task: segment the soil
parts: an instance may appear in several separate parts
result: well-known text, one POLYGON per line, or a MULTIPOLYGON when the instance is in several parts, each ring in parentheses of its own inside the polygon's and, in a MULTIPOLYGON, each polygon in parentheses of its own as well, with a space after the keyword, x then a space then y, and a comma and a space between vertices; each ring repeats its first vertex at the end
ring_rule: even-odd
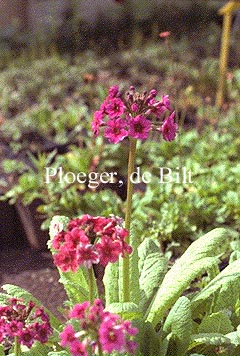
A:
POLYGON ((29 247, 26 241, 22 240, 17 245, 5 244, 0 248, 0 285, 7 284, 13 284, 22 287, 31 293, 42 302, 43 305, 48 308, 57 316, 61 316, 58 311, 58 307, 61 307, 66 297, 63 287, 58 281, 59 277, 56 267, 53 264, 51 254, 46 251, 38 251, 29 247))

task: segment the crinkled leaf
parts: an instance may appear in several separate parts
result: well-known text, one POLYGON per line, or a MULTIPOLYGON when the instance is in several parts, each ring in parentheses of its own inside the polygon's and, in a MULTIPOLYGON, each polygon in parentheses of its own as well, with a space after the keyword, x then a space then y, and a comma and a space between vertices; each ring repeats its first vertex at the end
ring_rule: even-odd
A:
POLYGON ((5 305, 9 298, 9 295, 5 293, 0 293, 0 305, 5 305))
POLYGON ((200 353, 206 355, 214 355, 215 353, 216 347, 220 346, 225 349, 226 352, 228 349, 228 355, 232 351, 234 347, 232 344, 230 339, 223 335, 218 333, 202 333, 200 334, 196 334, 192 335, 192 339, 191 343, 189 347, 189 352, 190 350, 193 352, 200 353))
POLYGON ((240 346, 240 336, 237 331, 232 332, 225 335, 226 337, 230 339, 232 344, 233 344, 237 347, 238 346, 240 346))
POLYGON ((183 296, 179 298, 171 310, 164 324, 163 328, 163 332, 167 334, 171 333, 171 337, 169 345, 170 354, 174 352, 178 355, 185 354, 191 339, 192 329, 191 306, 191 304, 188 298, 183 296))
POLYGON ((158 350, 159 355, 164 356, 167 354, 169 346, 169 342, 172 336, 171 332, 170 334, 168 334, 166 338, 165 338, 161 341, 159 351, 158 350))
POLYGON ((47 355, 50 350, 51 352, 51 347, 50 347, 45 344, 39 343, 41 342, 36 342, 29 350, 24 352, 23 355, 30 356, 45 356, 47 355))
MULTIPOLYGON (((161 346, 160 342, 160 338, 158 334, 154 329, 151 323, 147 322, 146 322, 142 324, 142 328, 139 328, 139 331, 140 335, 137 335, 136 340, 138 342, 140 351, 140 355, 148 356, 159 355, 160 347, 161 346), (139 336, 139 341, 138 339, 139 336)), ((163 352, 162 354, 161 352, 161 356, 164 356, 163 352)))
POLYGON ((142 318, 142 314, 140 310, 138 305, 134 303, 130 302, 125 302, 123 303, 113 303, 109 305, 108 304, 107 310, 111 312, 112 313, 117 314, 121 316, 121 318, 130 320, 142 318))
POLYGON ((119 302, 119 262, 115 262, 117 263, 109 263, 106 267, 104 273, 103 281, 105 288, 105 294, 106 306, 107 306, 112 303, 116 303, 119 302))
POLYGON ((139 281, 140 287, 140 306, 144 313, 146 311, 153 297, 160 285, 166 273, 167 269, 167 260, 165 256, 161 252, 159 247, 155 241, 151 239, 145 239, 141 244, 138 249, 139 261, 139 267, 140 277, 139 281))
POLYGON ((153 323, 154 327, 160 321, 168 309, 172 306, 194 279, 201 275, 212 266, 218 264, 218 257, 227 249, 227 239, 230 232, 227 230, 222 228, 218 228, 211 231, 194 242, 191 245, 166 275, 151 305, 147 314, 147 320, 153 323))
MULTIPOLYGON (((31 348, 30 350, 27 346, 21 345, 21 356, 45 356, 53 349, 50 347, 46 344, 42 344, 39 342, 35 342, 31 348)), ((12 347, 8 356, 16 356, 14 352, 13 354, 13 347, 12 347)))
MULTIPOLYGON (((73 305, 77 303, 81 303, 89 299, 89 289, 87 279, 87 272, 82 269, 84 268, 80 268, 75 272, 70 271, 68 272, 63 272, 59 269, 58 268, 60 276, 59 282, 63 284, 65 290, 71 304, 73 305)), ((94 297, 98 296, 97 295, 97 291, 96 282, 95 279, 93 285, 94 288, 93 293, 94 297)))
MULTIPOLYGON (((22 298, 25 302, 29 302, 31 300, 38 306, 42 306, 42 302, 40 301, 32 295, 32 294, 25 290, 20 287, 14 285, 8 284, 6 284, 2 286, 2 289, 6 291, 9 297, 22 298)), ((59 319, 54 316, 50 310, 44 307, 45 312, 49 315, 51 325, 54 329, 58 330, 61 325, 61 323, 59 319)))
POLYGON ((198 329, 198 333, 220 333, 224 335, 232 332, 233 331, 233 327, 229 318, 223 311, 220 311, 216 313, 213 313, 204 317, 198 329))
POLYGON ((193 298, 191 302, 192 306, 192 311, 196 314, 199 308, 201 309, 205 307, 209 301, 212 301, 212 311, 216 312, 235 305, 239 297, 240 283, 240 260, 238 260, 233 262, 229 265, 219 274, 204 288, 197 294, 193 298))

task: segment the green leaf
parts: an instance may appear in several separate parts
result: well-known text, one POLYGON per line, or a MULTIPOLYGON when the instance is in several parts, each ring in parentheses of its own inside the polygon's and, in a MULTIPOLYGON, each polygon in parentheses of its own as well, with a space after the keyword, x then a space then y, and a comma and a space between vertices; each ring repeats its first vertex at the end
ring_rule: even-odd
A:
MULTIPOLYGON (((202 333, 200 334, 196 334, 192 335, 192 340, 188 350, 206 355, 215 355, 215 351, 218 346, 224 347, 229 350, 233 347, 230 339, 223 335, 218 333, 202 333)), ((230 354, 229 352, 228 350, 228 354, 230 354)))
POLYGON ((204 288, 195 296, 193 298, 191 302, 192 306, 192 310, 196 315, 199 308, 203 307, 204 308, 209 301, 213 301, 212 310, 213 312, 217 312, 223 309, 234 306, 239 298, 240 282, 240 260, 238 260, 233 262, 229 265, 219 274, 204 288))
POLYGON ((229 318, 224 312, 220 311, 219 312, 208 315, 204 317, 198 329, 198 333, 213 333, 215 332, 220 333, 224 335, 229 333, 233 331, 233 327, 229 318))
POLYGON ((191 304, 188 298, 183 296, 179 298, 171 310, 164 324, 163 328, 163 332, 167 334, 171 333, 171 338, 169 344, 169 349, 171 355, 174 351, 177 355, 182 355, 186 352, 191 339, 192 329, 191 306, 191 304))
POLYGON ((119 262, 115 262, 117 263, 109 263, 106 267, 104 273, 103 281, 105 288, 105 294, 106 306, 107 306, 112 303, 116 303, 119 302, 119 262))
POLYGON ((0 345, 0 356, 5 356, 5 354, 4 349, 2 345, 0 345))
POLYGON ((194 279, 200 276, 212 266, 218 264, 218 257, 226 250, 227 244, 227 238, 229 234, 228 230, 222 228, 218 228, 211 231, 194 242, 191 245, 166 275, 151 305, 147 314, 147 320, 153 323, 154 327, 160 321, 168 309, 172 306, 194 279))
POLYGON ((70 354, 70 353, 64 350, 65 351, 52 351, 47 354, 49 356, 69 356, 70 354))
POLYGON ((236 347, 240 345, 240 336, 237 331, 235 331, 230 333, 229 333, 225 335, 225 336, 231 340, 231 343, 235 345, 236 347))
POLYGON ((24 352, 23 351, 23 355, 30 356, 46 356, 51 349, 50 347, 45 344, 39 343, 41 342, 37 342, 31 347, 32 348, 28 350, 24 352))
POLYGON ((5 293, 0 293, 0 305, 5 305, 7 302, 9 298, 9 295, 5 293))
POLYGON ((138 305, 134 303, 130 302, 125 302, 123 303, 119 302, 121 303, 113 303, 109 305, 108 304, 107 310, 111 312, 112 313, 117 314, 121 316, 121 318, 130 320, 142 318, 142 314, 140 310, 138 305))
MULTIPOLYGON (((2 289, 6 291, 8 295, 8 297, 22 298, 25 302, 33 301, 37 306, 42 306, 42 303, 32 295, 32 294, 25 290, 20 287, 13 285, 10 284, 6 284, 2 286, 2 289)), ((51 325, 54 329, 59 330, 59 327, 61 327, 61 323, 59 319, 54 316, 50 310, 44 307, 45 312, 49 315, 51 325)))
MULTIPOLYGON (((147 322, 143 323, 142 321, 142 324, 136 325, 138 327, 140 335, 137 335, 136 340, 138 342, 140 351, 140 355, 149 356, 159 355, 160 347, 160 338, 156 331, 154 329, 151 323, 147 322)), ((165 356, 164 355, 161 351, 161 356, 165 356)))
POLYGON ((160 285, 166 273, 167 269, 167 260, 161 252, 159 247, 155 241, 151 239, 146 238, 141 244, 138 249, 140 278, 139 277, 140 291, 140 307, 145 313, 153 297, 160 285))
MULTIPOLYGON (((87 280, 88 280, 87 271, 83 270, 83 268, 79 268, 76 272, 68 271, 70 272, 63 272, 58 268, 60 276, 59 282, 63 284, 65 290, 71 304, 73 305, 77 303, 81 303, 89 299, 89 288, 87 280)), ((93 286, 94 288, 93 293, 95 299, 97 295, 97 288, 95 278, 93 282, 93 286)))

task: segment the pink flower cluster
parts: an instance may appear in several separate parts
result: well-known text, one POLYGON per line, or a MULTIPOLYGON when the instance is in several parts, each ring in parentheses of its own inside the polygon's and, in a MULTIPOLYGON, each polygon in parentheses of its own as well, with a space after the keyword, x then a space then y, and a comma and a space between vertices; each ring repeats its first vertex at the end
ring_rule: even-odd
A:
POLYGON ((120 256, 124 257, 125 253, 131 254, 132 248, 127 244, 125 240, 128 235, 128 231, 121 226, 122 222, 121 218, 113 217, 108 218, 104 217, 95 217, 88 215, 83 215, 82 217, 70 221, 67 227, 66 231, 59 231, 52 241, 52 246, 56 253, 54 255, 54 264, 62 269, 61 270, 65 272, 70 270, 76 272, 80 265, 83 265, 87 268, 91 268, 93 264, 100 264, 105 267, 109 262, 113 263, 117 261, 120 256))
POLYGON ((100 128, 104 127, 104 136, 108 139, 110 143, 117 143, 128 137, 143 140, 147 139, 151 130, 157 131, 161 133, 164 140, 171 141, 175 138, 178 126, 174 121, 175 115, 174 111, 170 114, 166 116, 167 112, 172 112, 168 95, 163 95, 160 101, 156 99, 157 93, 155 89, 151 90, 149 93, 145 92, 141 94, 135 91, 135 87, 130 87, 130 91, 126 93, 125 97, 123 98, 119 90, 118 86, 114 86, 109 89, 108 95, 100 107, 100 109, 94 113, 94 118, 92 124, 92 128, 94 135, 98 136, 100 128))
POLYGON ((49 320, 49 316, 44 311, 43 307, 36 308, 35 302, 30 301, 26 306, 21 299, 11 298, 6 306, 0 306, 0 343, 13 343, 14 337, 17 336, 19 344, 25 345, 30 348, 36 340, 42 343, 46 343, 49 337, 52 333, 52 329, 49 320))
POLYGON ((75 331, 76 322, 73 327, 71 324, 67 325, 60 335, 61 341, 61 346, 70 348, 71 355, 76 356, 84 356, 96 354, 100 350, 109 354, 114 351, 118 351, 120 353, 129 353, 133 354, 137 347, 137 344, 132 339, 138 332, 137 328, 133 327, 130 321, 124 321, 117 315, 111 313, 104 310, 104 306, 102 300, 96 299, 91 307, 89 302, 85 302, 81 304, 76 304, 70 313, 70 318, 78 319, 78 329, 81 331, 75 331))

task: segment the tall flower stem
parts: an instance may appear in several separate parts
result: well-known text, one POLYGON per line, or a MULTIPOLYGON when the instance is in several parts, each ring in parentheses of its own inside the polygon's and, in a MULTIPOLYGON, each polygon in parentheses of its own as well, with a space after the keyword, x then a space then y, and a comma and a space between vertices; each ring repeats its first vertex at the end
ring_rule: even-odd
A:
POLYGON ((19 342, 18 341, 18 336, 15 336, 14 339, 14 355, 17 356, 21 356, 21 347, 19 342))
POLYGON ((94 274, 92 266, 91 268, 88 268, 88 276, 89 292, 89 300, 90 304, 93 304, 94 294, 93 296, 94 284, 94 277, 95 279, 94 274))
MULTIPOLYGON (((132 138, 129 138, 129 144, 130 142, 129 151, 128 167, 127 190, 127 199, 126 203, 125 224, 125 228, 129 231, 129 235, 126 241, 129 245, 130 233, 131 222, 132 202, 133 188, 133 184, 130 178, 134 170, 137 140, 132 138)), ((129 255, 126 255, 123 259, 122 267, 123 285, 122 283, 123 289, 123 302, 126 302, 130 301, 130 281, 129 274, 130 260, 129 255)))
POLYGON ((98 342, 98 354, 99 356, 103 356, 103 352, 102 349, 101 344, 102 343, 98 342))

